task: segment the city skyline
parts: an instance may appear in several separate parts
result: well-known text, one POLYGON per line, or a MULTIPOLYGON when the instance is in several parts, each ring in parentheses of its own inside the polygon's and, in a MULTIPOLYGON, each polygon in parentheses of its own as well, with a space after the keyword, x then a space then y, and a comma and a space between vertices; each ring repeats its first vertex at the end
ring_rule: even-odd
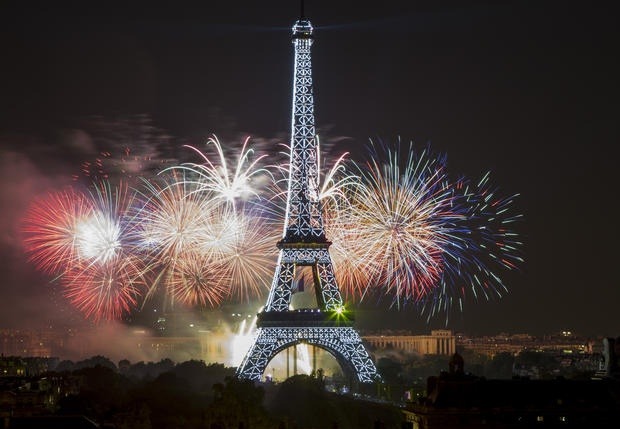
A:
MULTIPOLYGON (((501 300, 472 302, 446 326, 452 330, 485 333, 504 331, 541 333, 570 329, 588 335, 616 335, 620 327, 611 320, 619 296, 611 272, 614 239, 595 229, 608 216, 605 202, 613 183, 610 150, 618 129, 615 124, 618 62, 612 55, 613 14, 602 6, 571 7, 558 2, 441 2, 430 7, 400 2, 378 9, 360 5, 350 10, 319 1, 306 3, 306 13, 316 27, 313 53, 317 128, 322 140, 335 152, 361 153, 370 140, 430 142, 435 150, 447 154, 450 171, 476 178, 490 170, 495 184, 506 194, 520 194, 517 204, 526 219, 521 227, 525 262, 519 271, 505 275, 509 291, 501 300)), ((299 10, 292 2, 276 2, 261 7, 250 2, 244 7, 222 5, 171 9, 159 5, 73 9, 59 4, 48 10, 4 4, 2 15, 15 17, 1 29, 8 65, 0 73, 4 100, 0 122, 3 185, 0 196, 4 208, 1 274, 3 278, 0 325, 31 322, 47 311, 61 313, 63 297, 54 297, 47 279, 26 264, 14 227, 30 196, 42 188, 52 189, 80 170, 80 165, 105 147, 94 148, 79 118, 97 114, 113 123, 118 116, 146 114, 160 131, 178 140, 203 143, 211 133, 235 143, 244 135, 260 141, 287 143, 290 115, 291 48, 288 34, 299 10)), ((383 328, 428 330, 444 326, 441 319, 429 326, 413 309, 391 310, 367 303, 359 310, 361 322, 383 328)))

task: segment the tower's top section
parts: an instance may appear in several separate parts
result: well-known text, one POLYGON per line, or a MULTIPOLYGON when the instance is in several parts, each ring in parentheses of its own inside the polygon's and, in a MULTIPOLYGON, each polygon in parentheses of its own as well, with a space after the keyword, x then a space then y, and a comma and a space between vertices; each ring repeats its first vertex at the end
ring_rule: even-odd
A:
POLYGON ((294 64, 292 118, 288 190, 285 227, 285 234, 279 245, 286 245, 300 243, 312 243, 326 245, 325 233, 323 225, 320 200, 318 156, 319 152, 318 143, 315 132, 314 106, 311 57, 312 33, 313 29, 309 20, 304 17, 302 5, 302 12, 300 17, 293 26, 294 64))
POLYGON ((297 39, 312 39, 312 35, 313 29, 311 24, 309 20, 305 17, 304 4, 304 0, 301 0, 300 5, 300 17, 292 27, 293 32, 292 36, 293 42, 297 39))
POLYGON ((298 19, 292 28, 293 33, 292 36, 293 41, 296 39, 312 39, 313 28, 310 22, 310 20, 302 16, 299 20, 298 19))

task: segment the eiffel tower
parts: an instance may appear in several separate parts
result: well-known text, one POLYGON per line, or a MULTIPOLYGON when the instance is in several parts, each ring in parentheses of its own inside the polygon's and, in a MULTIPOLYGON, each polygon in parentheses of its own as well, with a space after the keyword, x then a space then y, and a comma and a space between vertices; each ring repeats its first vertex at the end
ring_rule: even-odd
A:
POLYGON ((279 255, 271 288, 263 311, 258 314, 256 338, 237 370, 237 377, 259 381, 269 362, 280 352, 303 342, 325 350, 334 356, 346 375, 362 383, 372 382, 379 377, 375 366, 353 325, 352 315, 345 308, 334 274, 332 262, 328 249, 331 243, 326 239, 319 196, 318 142, 315 135, 314 108, 311 61, 312 25, 303 15, 303 1, 301 17, 292 27, 292 40, 295 52, 291 142, 287 202, 283 237, 277 244, 279 255), (316 308, 291 309, 291 303, 295 288, 296 273, 304 270, 311 271, 316 299, 316 308))

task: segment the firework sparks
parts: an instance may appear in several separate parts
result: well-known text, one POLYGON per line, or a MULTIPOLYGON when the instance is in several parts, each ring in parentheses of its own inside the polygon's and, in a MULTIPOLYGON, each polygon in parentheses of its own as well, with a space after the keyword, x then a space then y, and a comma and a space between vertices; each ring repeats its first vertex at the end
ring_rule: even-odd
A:
POLYGON ((362 183, 351 197, 351 210, 339 221, 341 228, 345 230, 343 244, 346 254, 354 255, 355 260, 362 262, 373 287, 380 287, 387 293, 393 293, 397 299, 419 300, 435 287, 444 268, 445 254, 453 249, 450 244, 454 239, 454 225, 464 217, 456 210, 453 193, 447 182, 444 163, 441 158, 433 158, 427 150, 417 155, 410 144, 407 157, 403 158, 399 148, 387 151, 387 162, 381 165, 375 158, 365 166, 358 166, 362 183))
POLYGON ((118 254, 114 261, 109 261, 104 264, 82 262, 71 267, 62 279, 63 287, 63 293, 74 306, 83 313, 85 317, 97 322, 105 320, 119 320, 133 311, 138 307, 138 303, 143 291, 144 282, 141 276, 142 268, 140 260, 132 255, 118 254))
POLYGON ((198 305, 202 307, 215 307, 220 304, 228 289, 229 280, 226 275, 227 271, 221 262, 213 259, 204 254, 189 252, 174 265, 169 281, 169 289, 173 299, 183 305, 191 307, 198 305))
POLYGON ((176 169, 181 169, 193 174, 197 179, 191 182, 199 188, 195 192, 203 192, 218 200, 231 204, 236 208, 236 201, 240 200, 245 201, 253 197, 258 197, 260 187, 270 175, 268 169, 257 167, 266 154, 261 155, 253 159, 254 149, 248 147, 249 137, 245 139, 237 156, 233 168, 229 168, 230 164, 217 137, 213 136, 207 140, 207 145, 213 145, 218 163, 212 161, 208 154, 192 146, 186 146, 198 154, 203 159, 203 164, 193 163, 188 163, 171 168, 176 169))
POLYGON ((348 153, 344 153, 331 165, 319 161, 325 174, 320 176, 320 199, 323 212, 323 219, 326 235, 332 243, 330 254, 333 260, 335 276, 340 289, 346 297, 354 299, 363 295, 365 289, 370 281, 362 255, 356 253, 350 243, 357 240, 358 231, 352 223, 352 211, 351 198, 359 192, 362 185, 360 176, 351 173, 347 160, 348 153))
MULTIPOLYGON (((320 166, 319 183, 319 199, 321 203, 323 222, 327 237, 332 243, 330 250, 330 256, 332 257, 337 284, 346 297, 359 298, 363 293, 369 282, 368 272, 364 269, 363 255, 356 255, 347 245, 348 241, 356 240, 356 230, 349 221, 351 207, 350 198, 362 184, 358 175, 352 174, 348 158, 349 152, 342 153, 332 164, 329 157, 322 157, 319 150, 317 156, 317 161, 320 166)), ((270 189, 271 198, 267 201, 263 201, 262 207, 268 215, 268 219, 274 229, 284 225, 288 182, 288 164, 273 165, 275 171, 279 172, 279 179, 274 180, 270 189)))
POLYGON ((139 220, 136 230, 138 237, 138 248, 149 259, 152 272, 160 272, 150 286, 146 298, 152 297, 162 282, 165 289, 170 276, 176 265, 185 255, 195 254, 203 243, 205 232, 205 225, 208 221, 209 205, 209 200, 204 198, 204 194, 192 192, 195 188, 189 183, 181 180, 175 172, 169 176, 159 176, 158 180, 144 181, 144 191, 140 192, 141 197, 145 200, 137 216, 139 220))
MULTIPOLYGON (((242 320, 239 326, 238 331, 233 337, 232 352, 232 366, 239 366, 247 352, 252 345, 255 338, 255 331, 257 318, 255 315, 248 327, 246 319, 242 320)), ((259 311, 262 311, 262 307, 259 311)))
POLYGON ((118 186, 113 186, 108 182, 102 181, 93 185, 90 194, 94 207, 90 215, 79 224, 76 233, 76 243, 82 258, 104 264, 112 261, 118 257, 123 245, 128 246, 133 245, 134 231, 134 220, 131 216, 133 209, 134 195, 123 182, 118 186), (120 243, 122 236, 124 243, 120 243))
POLYGON ((230 295, 242 301, 247 300, 251 297, 259 297, 263 292, 268 291, 276 260, 277 252, 276 244, 278 237, 277 229, 269 228, 269 223, 259 217, 246 214, 232 213, 225 220, 226 229, 230 231, 228 243, 222 249, 221 257, 230 278, 230 295))
MULTIPOLYGON (((133 310, 140 294, 139 284, 142 271, 139 260, 132 253, 132 221, 129 217, 133 197, 125 184, 114 188, 107 182, 96 183, 87 195, 71 190, 56 195, 33 208, 33 217, 47 233, 42 239, 47 240, 51 247, 36 246, 39 239, 31 239, 28 243, 34 246, 42 270, 59 272, 65 295, 76 308, 95 321, 117 319, 133 310), (52 207, 47 217, 43 216, 44 211, 52 207)), ((37 228, 30 228, 35 220, 29 220, 25 230, 36 232, 37 228)))
POLYGON ((93 210, 93 205, 84 194, 78 192, 71 188, 65 190, 49 194, 34 201, 26 213, 22 226, 22 230, 25 236, 24 243, 30 259, 38 269, 48 274, 57 275, 62 273, 78 258, 78 250, 76 244, 76 238, 83 222, 87 219, 93 210))
POLYGON ((153 188, 153 194, 141 211, 140 230, 140 245, 146 251, 152 254, 155 259, 163 262, 176 260, 183 252, 194 249, 201 244, 201 237, 205 220, 204 206, 200 200, 192 197, 177 185, 173 185, 160 190, 153 188))
POLYGON ((425 299, 421 302, 421 312, 427 314, 427 320, 443 314, 447 325, 452 308, 456 306, 462 312, 468 298, 489 300, 502 297, 508 290, 500 275, 502 271, 517 269, 524 261, 521 255, 523 244, 513 226, 522 219, 522 214, 514 214, 514 203, 518 195, 502 196, 498 190, 491 185, 490 174, 486 173, 475 185, 469 186, 463 181, 459 181, 455 188, 466 210, 466 217, 463 223, 468 234, 462 236, 461 242, 463 249, 456 258, 452 257, 438 287, 425 299))
POLYGON ((105 263, 111 261, 117 253, 120 247, 120 228, 117 222, 101 211, 94 211, 88 217, 78 224, 75 233, 75 240, 80 256, 85 259, 90 259, 105 263))
POLYGON ((201 236, 201 251, 207 253, 209 260, 223 264, 222 275, 229 279, 229 288, 227 296, 245 300, 252 296, 259 296, 267 287, 275 261, 276 239, 267 216, 261 196, 273 181, 273 176, 268 168, 258 167, 266 154, 255 156, 254 148, 249 147, 249 138, 246 138, 231 162, 227 158, 222 146, 218 139, 214 136, 206 142, 214 149, 215 157, 189 146, 189 148, 200 154, 203 164, 189 163, 173 168, 182 170, 188 177, 182 182, 194 187, 193 193, 203 195, 212 202, 201 236))
POLYGON ((258 217, 258 210, 235 210, 232 205, 222 204, 196 182, 179 176, 173 169, 173 175, 162 185, 147 183, 145 195, 148 199, 142 210, 140 226, 141 248, 150 255, 151 265, 159 274, 150 288, 148 296, 152 296, 158 285, 163 284, 167 294, 186 304, 191 302, 213 306, 226 296, 247 299, 251 296, 258 296, 266 287, 275 259, 275 243, 277 239, 272 230, 258 217), (210 288, 200 283, 206 271, 213 284, 210 288), (207 264, 201 270, 199 263, 207 264))

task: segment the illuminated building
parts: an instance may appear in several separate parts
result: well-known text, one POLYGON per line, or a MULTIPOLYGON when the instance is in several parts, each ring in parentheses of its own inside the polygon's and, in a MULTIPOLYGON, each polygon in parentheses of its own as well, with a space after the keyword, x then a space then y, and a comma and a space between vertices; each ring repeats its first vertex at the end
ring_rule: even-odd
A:
POLYGON ((364 335, 363 338, 366 343, 375 350, 391 349, 406 352, 416 353, 424 355, 453 355, 456 351, 456 342, 455 337, 451 331, 447 330, 432 330, 430 335, 364 335))

